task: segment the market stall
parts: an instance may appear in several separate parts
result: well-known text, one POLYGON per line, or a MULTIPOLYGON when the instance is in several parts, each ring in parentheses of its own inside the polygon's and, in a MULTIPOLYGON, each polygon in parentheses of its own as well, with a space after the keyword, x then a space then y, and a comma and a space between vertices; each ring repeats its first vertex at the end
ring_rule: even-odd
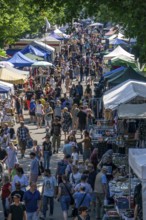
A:
POLYGON ((114 110, 118 108, 118 106, 124 103, 127 103, 133 100, 134 98, 139 97, 140 97, 142 101, 142 99, 146 99, 146 83, 132 80, 128 80, 114 87, 106 92, 105 93, 103 97, 104 108, 114 110))
POLYGON ((113 51, 108 54, 104 56, 104 60, 108 60, 118 56, 121 55, 123 55, 130 58, 134 58, 134 56, 135 55, 131 54, 122 48, 123 47, 117 46, 119 47, 116 47, 113 51))
POLYGON ((146 149, 129 149, 129 165, 140 180, 142 184, 142 196, 143 212, 143 220, 146 220, 146 149))
POLYGON ((6 82, 8 82, 14 84, 25 84, 23 83, 27 80, 27 76, 22 74, 20 74, 16 72, 11 71, 10 69, 4 68, 0 68, 0 80, 6 82))

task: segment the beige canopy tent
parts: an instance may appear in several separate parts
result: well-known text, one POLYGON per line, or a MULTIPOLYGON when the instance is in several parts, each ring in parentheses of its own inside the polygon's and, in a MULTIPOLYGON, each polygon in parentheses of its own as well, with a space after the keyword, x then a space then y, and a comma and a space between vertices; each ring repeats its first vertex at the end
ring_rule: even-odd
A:
POLYGON ((15 73, 9 69, 5 68, 0 68, 0 80, 5 82, 9 82, 13 84, 21 84, 25 83, 26 79, 27 81, 27 76, 22 74, 16 73, 15 73))

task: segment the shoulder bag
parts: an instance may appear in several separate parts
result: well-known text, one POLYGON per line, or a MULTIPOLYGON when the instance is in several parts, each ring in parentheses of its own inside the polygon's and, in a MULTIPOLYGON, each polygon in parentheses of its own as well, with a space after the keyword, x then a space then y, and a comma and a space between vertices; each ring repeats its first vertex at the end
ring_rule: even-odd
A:
POLYGON ((72 217, 74 217, 78 216, 78 210, 82 204, 87 194, 86 192, 82 199, 80 203, 78 208, 74 207, 72 211, 72 217))
POLYGON ((70 197, 71 201, 70 200, 70 205, 74 205, 74 199, 66 184, 64 183, 63 183, 70 197))

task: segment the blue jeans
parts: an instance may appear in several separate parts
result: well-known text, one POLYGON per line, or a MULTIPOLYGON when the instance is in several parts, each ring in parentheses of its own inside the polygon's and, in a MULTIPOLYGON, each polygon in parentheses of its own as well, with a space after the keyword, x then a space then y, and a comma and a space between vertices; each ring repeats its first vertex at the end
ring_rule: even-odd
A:
POLYGON ((50 167, 50 158, 52 157, 49 156, 49 152, 45 151, 44 152, 44 168, 47 169, 50 167))
POLYGON ((3 212, 5 218, 7 218, 9 213, 9 210, 7 210, 6 205, 6 199, 3 198, 2 200, 3 212))
POLYGON ((44 217, 46 217, 46 213, 48 208, 48 202, 50 205, 50 214, 53 215, 54 205, 54 197, 44 196, 43 197, 43 213, 44 217))
POLYGON ((27 220, 38 220, 39 218, 38 219, 39 216, 37 212, 27 212, 27 220))

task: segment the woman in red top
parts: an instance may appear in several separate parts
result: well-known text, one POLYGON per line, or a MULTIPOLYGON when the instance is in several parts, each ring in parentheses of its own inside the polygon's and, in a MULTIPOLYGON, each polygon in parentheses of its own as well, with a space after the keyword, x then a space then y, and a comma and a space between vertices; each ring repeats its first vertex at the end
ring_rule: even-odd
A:
POLYGON ((2 183, 3 183, 1 195, 3 209, 4 215, 4 219, 7 220, 8 216, 8 208, 9 208, 8 206, 9 202, 8 204, 8 199, 11 193, 11 186, 9 178, 9 176, 4 176, 3 179, 2 183))

